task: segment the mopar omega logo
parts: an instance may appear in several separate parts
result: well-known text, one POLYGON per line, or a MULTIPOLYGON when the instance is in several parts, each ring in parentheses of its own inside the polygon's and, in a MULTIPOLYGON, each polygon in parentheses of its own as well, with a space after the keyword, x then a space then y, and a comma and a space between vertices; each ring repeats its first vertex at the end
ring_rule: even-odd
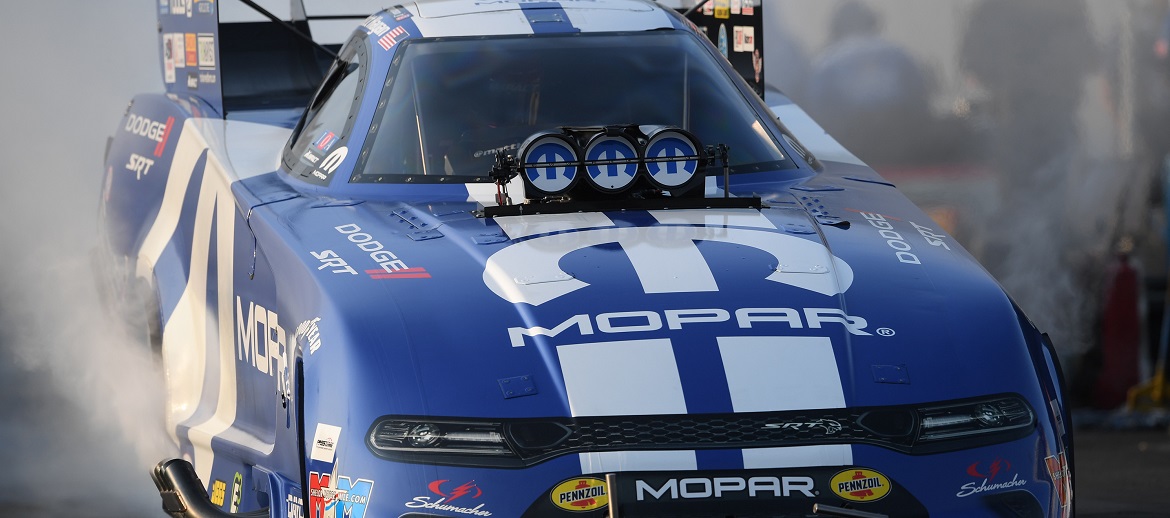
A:
POLYGON ((775 260, 776 270, 766 276, 767 280, 831 296, 846 292, 851 284, 854 272, 846 262, 832 255, 822 244, 782 233, 765 217, 755 210, 729 211, 648 211, 660 225, 645 227, 618 227, 604 215, 594 213, 561 215, 500 217, 495 219, 512 240, 537 236, 511 245, 493 254, 486 263, 483 279, 488 288, 508 302, 539 305, 585 287, 586 283, 559 269, 559 261, 571 252, 598 245, 618 244, 631 262, 645 293, 715 292, 719 290, 710 267, 694 243, 698 241, 713 241, 736 244, 768 252, 775 260))

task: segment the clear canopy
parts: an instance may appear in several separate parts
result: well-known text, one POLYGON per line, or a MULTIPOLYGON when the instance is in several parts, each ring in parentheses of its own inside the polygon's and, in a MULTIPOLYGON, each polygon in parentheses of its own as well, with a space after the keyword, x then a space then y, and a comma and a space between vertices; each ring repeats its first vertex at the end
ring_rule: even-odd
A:
POLYGON ((565 126, 599 126, 616 124, 673 125, 689 130, 705 145, 728 144, 734 172, 795 168, 728 76, 695 36, 675 30, 638 33, 413 40, 402 51, 401 61, 392 68, 363 151, 364 157, 354 181, 468 181, 488 175, 497 153, 517 154, 519 145, 533 133, 565 126))

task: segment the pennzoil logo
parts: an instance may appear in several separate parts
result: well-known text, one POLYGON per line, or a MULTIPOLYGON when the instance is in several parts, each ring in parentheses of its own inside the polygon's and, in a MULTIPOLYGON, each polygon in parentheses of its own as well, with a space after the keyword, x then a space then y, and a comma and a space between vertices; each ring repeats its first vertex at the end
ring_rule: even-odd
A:
POLYGON ((839 497, 846 500, 858 502, 870 502, 879 500, 887 495, 891 489, 891 484, 885 476, 877 471, 859 468, 851 468, 838 473, 831 479, 830 488, 839 497))
POLYGON ((591 511, 607 507, 609 501, 606 483, 602 480, 597 478, 575 478, 563 482, 554 487, 550 494, 551 502, 561 509, 576 512, 591 511))

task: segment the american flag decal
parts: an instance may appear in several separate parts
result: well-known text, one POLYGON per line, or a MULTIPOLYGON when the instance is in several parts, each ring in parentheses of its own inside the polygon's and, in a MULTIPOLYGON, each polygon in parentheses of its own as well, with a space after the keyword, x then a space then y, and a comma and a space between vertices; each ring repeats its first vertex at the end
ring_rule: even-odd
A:
POLYGON ((401 26, 397 26, 379 39, 378 44, 385 50, 389 50, 398 42, 400 38, 407 35, 407 31, 401 26))

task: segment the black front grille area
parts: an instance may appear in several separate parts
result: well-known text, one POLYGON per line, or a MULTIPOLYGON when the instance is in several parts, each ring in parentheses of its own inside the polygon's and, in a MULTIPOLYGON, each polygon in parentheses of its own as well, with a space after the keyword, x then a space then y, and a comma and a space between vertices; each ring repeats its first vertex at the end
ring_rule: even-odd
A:
POLYGON ((984 397, 913 405, 743 413, 649 415, 641 416, 559 417, 523 419, 476 419, 427 416, 384 416, 373 423, 367 435, 367 444, 373 454, 391 460, 432 464, 524 468, 565 454, 606 451, 735 449, 838 444, 869 444, 913 455, 933 454, 1001 443, 1026 437, 1035 430, 1035 415, 1027 401, 1012 393, 984 397))
POLYGON ((507 423, 505 428, 520 455, 528 464, 566 453, 593 451, 675 449, 745 448, 844 443, 869 443, 909 452, 913 445, 912 425, 881 433, 862 426, 868 411, 855 409, 828 409, 811 411, 722 414, 696 414, 604 417, 587 417, 558 421, 567 431, 567 436, 559 443, 526 448, 530 435, 527 426, 547 426, 548 421, 507 423))

